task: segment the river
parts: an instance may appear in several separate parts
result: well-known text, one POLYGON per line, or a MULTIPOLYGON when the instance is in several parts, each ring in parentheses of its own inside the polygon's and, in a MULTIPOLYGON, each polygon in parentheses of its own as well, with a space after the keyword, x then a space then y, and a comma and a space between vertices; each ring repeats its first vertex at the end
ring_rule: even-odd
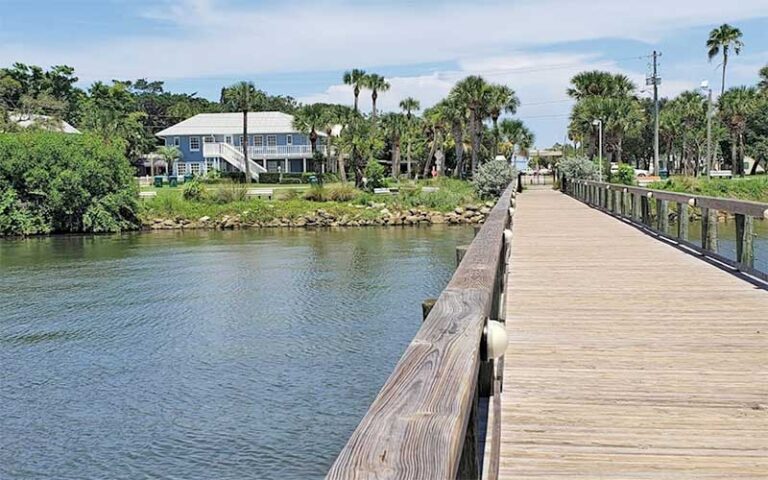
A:
POLYGON ((421 300, 438 295, 454 271, 455 246, 471 241, 472 228, 435 226, 428 228, 373 228, 338 230, 261 230, 226 232, 170 232, 101 236, 66 236, 0 241, 0 479, 321 479, 380 388, 421 323, 421 300))

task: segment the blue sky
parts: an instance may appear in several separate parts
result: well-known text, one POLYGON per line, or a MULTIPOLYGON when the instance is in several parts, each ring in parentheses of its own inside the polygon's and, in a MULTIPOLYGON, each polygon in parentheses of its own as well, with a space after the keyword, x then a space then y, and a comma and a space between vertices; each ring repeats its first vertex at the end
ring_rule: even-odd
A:
POLYGON ((303 101, 351 102, 351 91, 339 82, 343 71, 354 66, 386 75, 393 89, 379 98, 383 109, 394 109, 401 98, 414 95, 426 107, 443 97, 455 82, 468 74, 481 74, 489 80, 512 86, 523 102, 517 116, 525 120, 536 133, 538 146, 547 146, 563 138, 571 104, 564 93, 570 77, 581 70, 596 68, 625 73, 642 86, 652 49, 661 50, 662 95, 672 96, 707 79, 719 87, 718 61, 708 63, 704 44, 710 28, 728 21, 744 31, 745 51, 730 63, 728 85, 755 83, 759 67, 768 63, 768 2, 764 0, 741 0, 737 3, 705 0, 647 0, 643 2, 611 0, 574 1, 570 0, 489 0, 359 1, 329 0, 261 1, 229 0, 0 0, 0 66, 19 61, 42 65, 67 64, 75 67, 84 87, 96 80, 145 78, 165 80, 168 88, 217 98, 221 86, 245 79, 274 94, 289 94, 303 101))

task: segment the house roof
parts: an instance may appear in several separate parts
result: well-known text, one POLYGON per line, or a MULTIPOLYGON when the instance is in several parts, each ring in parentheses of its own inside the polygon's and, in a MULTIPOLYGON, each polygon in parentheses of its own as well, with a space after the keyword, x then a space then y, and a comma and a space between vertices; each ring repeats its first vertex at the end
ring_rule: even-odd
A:
POLYGON ((62 120, 55 121, 50 117, 45 115, 29 114, 19 114, 16 113, 9 115, 9 119, 21 127, 26 128, 40 123, 38 126, 46 130, 72 134, 78 134, 82 133, 70 124, 62 120))
MULTIPOLYGON (((242 132, 243 126, 243 118, 242 113, 203 113, 192 117, 157 133, 158 137, 164 137, 186 135, 235 135, 242 132)), ((282 112, 248 112, 248 133, 259 134, 286 133, 297 131, 293 126, 293 116, 282 112)), ((324 136, 323 132, 318 131, 318 135, 324 136)))

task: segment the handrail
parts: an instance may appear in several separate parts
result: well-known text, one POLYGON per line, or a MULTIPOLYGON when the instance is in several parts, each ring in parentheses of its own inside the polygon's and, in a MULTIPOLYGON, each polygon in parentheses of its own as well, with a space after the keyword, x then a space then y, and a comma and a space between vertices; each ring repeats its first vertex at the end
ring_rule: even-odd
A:
POLYGON ((481 365, 490 365, 481 358, 484 327, 488 319, 498 318, 506 261, 504 233, 512 221, 510 207, 515 188, 514 183, 506 189, 467 250, 455 273, 363 418, 330 469, 326 479, 445 479, 464 478, 477 478, 479 472, 476 439, 476 418, 479 389, 492 390, 493 373, 479 380, 481 365))
POLYGON ((566 193, 579 200, 603 211, 639 226, 648 231, 684 246, 741 272, 768 283, 768 273, 755 268, 754 259, 754 219, 768 219, 768 203, 755 202, 729 198, 711 197, 687 193, 673 192, 626 185, 583 180, 565 182, 566 193), (736 260, 725 257, 718 252, 717 213, 719 211, 734 215, 736 227, 736 260), (700 245, 690 241, 688 237, 688 229, 690 210, 694 207, 701 208, 702 236, 700 245), (675 213, 678 218, 677 232, 669 232, 670 202, 677 204, 675 213), (653 205, 651 201, 655 201, 656 219, 652 218, 653 205))

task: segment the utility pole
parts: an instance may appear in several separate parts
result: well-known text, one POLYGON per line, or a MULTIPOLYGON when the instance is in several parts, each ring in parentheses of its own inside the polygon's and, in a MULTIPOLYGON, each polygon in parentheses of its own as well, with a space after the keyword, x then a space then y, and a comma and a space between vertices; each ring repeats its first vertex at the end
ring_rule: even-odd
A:
POLYGON ((709 81, 703 81, 700 88, 707 93, 707 168, 706 166, 708 178, 711 178, 711 174, 713 161, 712 152, 712 127, 713 105, 713 101, 712 90, 709 85, 709 81))
POLYGON ((658 59, 661 55, 661 53, 654 50, 652 55, 653 61, 653 70, 652 77, 645 82, 653 85, 654 97, 654 161, 653 159, 654 175, 660 175, 659 149, 659 105, 658 88, 661 83, 661 79, 658 75, 658 59))

